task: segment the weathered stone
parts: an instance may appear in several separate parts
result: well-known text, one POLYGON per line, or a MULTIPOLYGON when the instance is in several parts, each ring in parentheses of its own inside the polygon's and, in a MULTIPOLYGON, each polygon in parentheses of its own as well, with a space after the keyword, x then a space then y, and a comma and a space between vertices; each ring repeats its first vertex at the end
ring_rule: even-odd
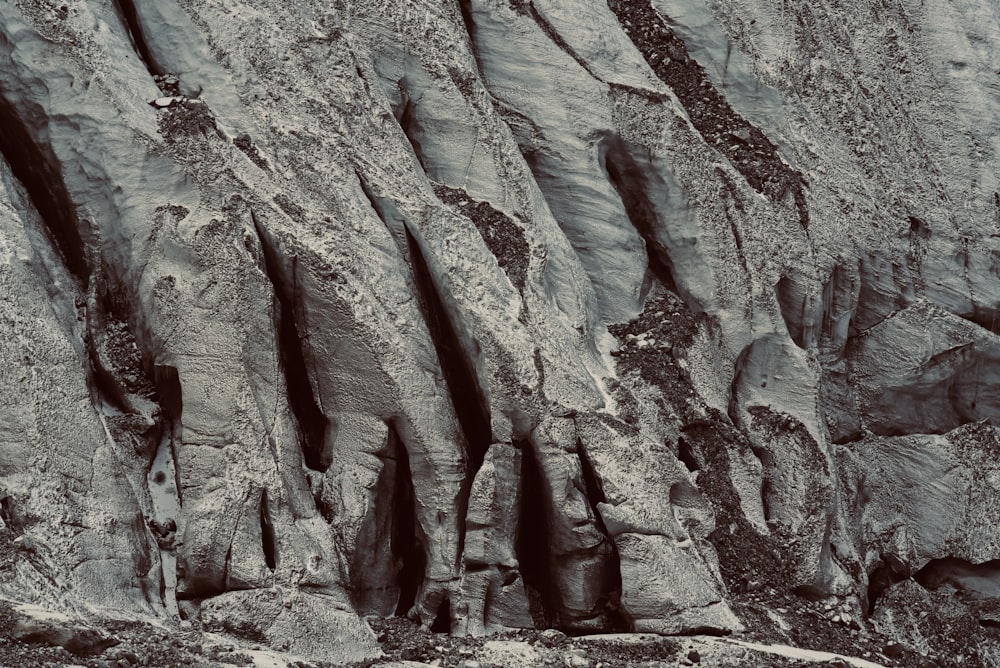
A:
POLYGON ((23 2, 0 6, 0 593, 67 610, 106 609, 122 616, 189 617, 291 651, 335 661, 371 658, 377 651, 356 613, 408 614, 426 628, 480 634, 506 627, 555 625, 567 631, 738 629, 776 596, 837 594, 852 602, 828 611, 844 632, 910 575, 991 598, 998 494, 995 476, 1000 298, 996 62, 1000 41, 996 3, 796 3, 660 0, 473 0, 429 6, 411 0, 284 4, 269 0, 23 2))

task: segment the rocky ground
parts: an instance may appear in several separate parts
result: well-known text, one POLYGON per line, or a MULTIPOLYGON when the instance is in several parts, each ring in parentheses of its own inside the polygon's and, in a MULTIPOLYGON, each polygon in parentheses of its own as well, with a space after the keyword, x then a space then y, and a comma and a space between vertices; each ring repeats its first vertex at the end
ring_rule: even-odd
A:
MULTIPOLYGON (((811 602, 795 597, 766 601, 767 592, 742 596, 733 602, 748 624, 748 632, 732 637, 698 635, 669 637, 646 634, 609 634, 572 637, 554 629, 509 631, 486 637, 461 637, 429 632, 406 618, 368 618, 383 654, 380 658, 349 664, 351 668, 416 668, 427 665, 448 668, 525 668, 543 665, 572 668, 665 668, 669 666, 883 666, 918 667, 994 665, 986 648, 975 638, 980 635, 973 618, 948 618, 949 613, 922 614, 919 627, 928 633, 931 649, 922 653, 909 650, 876 630, 869 621, 857 617, 830 602, 811 602)), ((31 607, 3 601, 0 605, 0 665, 4 668, 109 668, 195 666, 258 666, 262 668, 332 668, 340 664, 309 660, 263 646, 253 638, 211 632, 183 621, 179 626, 135 621, 108 620, 83 624, 31 607)))

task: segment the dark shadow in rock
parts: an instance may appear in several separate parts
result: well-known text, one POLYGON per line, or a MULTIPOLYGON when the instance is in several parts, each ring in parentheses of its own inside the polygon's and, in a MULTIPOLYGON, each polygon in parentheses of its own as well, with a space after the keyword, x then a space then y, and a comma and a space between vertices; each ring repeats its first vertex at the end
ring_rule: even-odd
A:
POLYGON ((438 280, 430 266, 426 254, 411 229, 407 227, 406 232, 407 244, 412 265, 414 280, 430 333, 459 422, 466 439, 469 464, 469 484, 481 465, 492 440, 492 430, 489 404, 480 381, 475 361, 470 357, 467 346, 479 346, 463 329, 456 308, 443 293, 438 280))
POLYGON ((294 414, 299 431, 299 440, 306 466, 314 471, 325 472, 332 463, 335 426, 321 408, 317 390, 314 386, 315 374, 310 374, 303 342, 308 339, 308 327, 300 324, 301 317, 297 310, 299 306, 298 299, 297 257, 290 257, 290 277, 285 275, 285 262, 273 241, 254 214, 253 220, 264 258, 265 271, 273 287, 277 302, 275 312, 275 326, 278 336, 278 352, 285 378, 290 408, 294 414))
POLYGON ((616 606, 612 605, 612 601, 620 600, 622 588, 620 557, 617 545, 608 530, 599 509, 598 504, 607 502, 602 482, 582 442, 578 440, 576 450, 581 466, 581 473, 583 478, 585 495, 594 515, 597 528, 604 535, 611 550, 608 581, 602 586, 601 590, 609 593, 606 607, 610 624, 607 632, 628 630, 628 624, 620 609, 616 606))
POLYGON ((165 70, 157 64, 147 43, 138 12, 133 0, 113 0, 113 4, 121 22, 131 38, 134 50, 144 64, 148 72, 154 76, 165 74, 165 70))
MULTIPOLYGON (((46 236, 61 258, 66 268, 86 293, 89 286, 91 269, 84 237, 81 233, 82 226, 62 178, 59 162, 49 147, 37 144, 20 118, 15 107, 0 95, 0 151, 14 175, 24 188, 32 204, 40 216, 45 227, 46 236)), ((38 116, 44 116, 44 112, 37 110, 38 116)))
POLYGON ((551 628, 558 625, 559 595, 556 586, 556 579, 551 567, 549 549, 549 507, 544 492, 546 485, 537 457, 531 445, 526 440, 514 443, 522 452, 521 489, 518 506, 516 554, 528 597, 530 612, 536 628, 551 628))
POLYGON ((390 537, 391 552, 394 559, 399 565, 398 576, 399 597, 395 612, 398 616, 405 616, 414 605, 425 578, 427 558, 424 544, 419 535, 416 502, 408 453, 403 442, 394 426, 390 424, 387 447, 388 454, 395 462, 396 468, 392 504, 392 523, 390 537))
POLYGON ((870 573, 868 578, 869 584, 867 592, 867 605, 866 616, 870 617, 875 611, 878 600, 886 590, 892 586, 909 578, 910 574, 909 568, 903 561, 891 554, 884 554, 876 566, 870 573))
POLYGON ((969 598, 981 600, 990 599, 1000 599, 1000 560, 993 560, 977 564, 961 558, 947 557, 932 560, 914 574, 914 579, 927 590, 935 590, 948 585, 969 598))
POLYGON ((649 267, 663 286, 675 294, 679 294, 673 265, 668 248, 660 241, 658 229, 659 225, 656 209, 647 194, 648 188, 652 187, 648 177, 650 170, 638 164, 621 138, 616 135, 612 135, 602 140, 600 147, 602 162, 611 183, 620 197, 630 222, 645 242, 649 267))
POLYGON ((279 548, 269 506, 268 494, 266 489, 262 489, 259 504, 259 511, 262 547, 267 566, 272 573, 275 571, 278 562, 279 548))

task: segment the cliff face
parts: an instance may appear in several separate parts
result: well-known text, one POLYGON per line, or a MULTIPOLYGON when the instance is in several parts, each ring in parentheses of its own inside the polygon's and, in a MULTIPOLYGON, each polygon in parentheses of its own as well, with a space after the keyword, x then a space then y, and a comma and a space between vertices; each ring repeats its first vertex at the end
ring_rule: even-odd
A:
POLYGON ((777 611, 786 595, 838 599, 862 624, 926 652, 929 639, 900 620, 944 582, 991 601, 989 563, 1000 558, 1000 389, 1000 8, 992 0, 861 0, 779 4, 764 0, 505 0, 280 2, 268 0, 25 0, 0 4, 0 504, 0 595, 60 609, 195 620, 208 629, 242 630, 297 654, 347 661, 374 655, 375 638, 358 614, 405 615, 456 635, 550 626, 577 633, 605 631, 788 633, 777 611))

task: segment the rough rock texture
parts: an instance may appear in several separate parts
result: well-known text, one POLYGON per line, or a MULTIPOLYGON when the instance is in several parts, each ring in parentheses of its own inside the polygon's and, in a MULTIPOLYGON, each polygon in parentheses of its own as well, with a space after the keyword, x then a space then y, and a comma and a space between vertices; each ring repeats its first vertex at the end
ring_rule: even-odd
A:
POLYGON ((901 629, 950 590, 979 603, 940 612, 979 631, 966 656, 995 657, 997 564, 1000 315, 1000 10, 994 0, 862 0, 777 4, 763 0, 384 0, 280 3, 269 0, 20 0, 0 5, 0 593, 73 616, 126 615, 238 635, 318 661, 362 661, 380 651, 364 615, 406 615, 430 631, 478 635, 531 627, 576 632, 732 633, 782 645, 822 637, 809 604, 840 634, 822 649, 848 653, 877 633, 932 659, 946 650, 940 635, 901 629))

